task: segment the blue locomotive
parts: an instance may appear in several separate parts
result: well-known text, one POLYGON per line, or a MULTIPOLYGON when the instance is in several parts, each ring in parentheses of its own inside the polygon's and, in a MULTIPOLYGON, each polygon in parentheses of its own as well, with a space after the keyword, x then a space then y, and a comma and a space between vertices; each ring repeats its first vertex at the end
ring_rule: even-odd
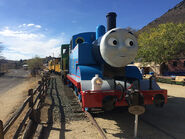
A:
POLYGON ((81 102, 83 110, 93 108, 102 108, 105 110, 111 110, 115 107, 122 106, 144 105, 151 104, 156 104, 156 106, 161 106, 167 102, 167 91, 160 89, 158 85, 154 81, 150 80, 143 80, 142 75, 137 67, 129 64, 133 62, 135 57, 137 53, 138 47, 136 38, 132 32, 128 30, 120 28, 116 28, 116 13, 112 12, 107 14, 107 31, 106 33, 104 25, 100 25, 96 28, 96 32, 90 32, 80 33, 73 36, 72 37, 69 47, 69 65, 68 74, 64 77, 67 81, 68 85, 73 87, 81 102))

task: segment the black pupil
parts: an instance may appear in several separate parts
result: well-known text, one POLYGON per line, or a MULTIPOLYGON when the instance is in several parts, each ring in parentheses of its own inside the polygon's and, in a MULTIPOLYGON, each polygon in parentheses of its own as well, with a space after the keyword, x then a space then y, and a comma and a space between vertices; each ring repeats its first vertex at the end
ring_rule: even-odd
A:
POLYGON ((117 45, 117 41, 115 39, 113 42, 114 45, 117 45))
POLYGON ((131 41, 129 42, 130 46, 133 46, 133 41, 131 41))

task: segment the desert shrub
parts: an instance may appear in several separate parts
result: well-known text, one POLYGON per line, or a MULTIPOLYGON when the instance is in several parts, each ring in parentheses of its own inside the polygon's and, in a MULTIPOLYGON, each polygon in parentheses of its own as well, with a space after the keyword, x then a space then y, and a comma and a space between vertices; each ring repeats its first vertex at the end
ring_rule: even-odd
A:
POLYGON ((38 75, 40 70, 44 69, 43 68, 43 60, 41 58, 37 57, 34 58, 29 60, 28 59, 27 63, 31 72, 31 75, 34 76, 38 75))

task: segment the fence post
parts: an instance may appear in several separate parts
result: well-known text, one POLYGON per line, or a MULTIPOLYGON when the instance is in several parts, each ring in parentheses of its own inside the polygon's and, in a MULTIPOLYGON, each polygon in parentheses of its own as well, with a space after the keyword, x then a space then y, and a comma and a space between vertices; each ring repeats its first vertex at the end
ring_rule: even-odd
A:
POLYGON ((38 81, 39 87, 38 92, 40 92, 42 88, 41 89, 42 85, 41 87, 41 81, 38 81))
POLYGON ((0 139, 4 139, 3 127, 3 123, 0 119, 0 139))
POLYGON ((45 91, 45 79, 46 78, 42 77, 42 82, 43 90, 42 95, 45 91))
POLYGON ((44 92, 44 96, 46 94, 47 88, 47 77, 45 75, 44 85, 44 90, 45 88, 44 92))
POLYGON ((33 122, 38 123, 40 122, 40 110, 38 109, 32 109, 32 114, 31 112, 30 118, 33 122))
POLYGON ((31 96, 29 102, 29 107, 33 107, 33 89, 29 89, 28 92, 28 96, 31 96))

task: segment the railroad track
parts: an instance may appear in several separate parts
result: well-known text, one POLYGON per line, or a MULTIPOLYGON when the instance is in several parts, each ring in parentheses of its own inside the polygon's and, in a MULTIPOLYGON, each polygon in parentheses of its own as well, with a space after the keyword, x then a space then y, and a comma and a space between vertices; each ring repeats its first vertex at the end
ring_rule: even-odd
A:
MULTIPOLYGON (((99 132, 103 139, 107 139, 107 138, 104 131, 103 131, 94 118, 91 114, 92 113, 90 113, 86 111, 84 112, 85 114, 91 122, 96 128, 98 132, 99 132)), ((72 105, 73 108, 76 104, 77 105, 78 102, 80 105, 80 109, 83 109, 81 107, 82 105, 78 98, 75 94, 76 93, 72 92, 73 96, 67 96, 70 98, 77 98, 75 100, 77 100, 77 103, 75 103, 73 99, 72 101, 74 102, 70 105, 72 105)), ((74 112, 76 113, 77 112, 78 114, 79 110, 75 110, 74 112)), ((55 83, 56 85, 56 81, 55 79, 55 83)), ((63 90, 66 91, 68 90, 63 90)), ((81 112, 83 112, 82 110, 81 112)))
MULTIPOLYGON (((103 139, 107 139, 107 138, 105 133, 99 125, 91 114, 90 112, 86 111, 84 112, 85 114, 91 122, 96 128, 97 130, 100 134, 103 139)), ((78 98, 75 94, 74 92, 74 96, 77 98, 78 102, 82 108, 82 103, 80 102, 78 98)))
POLYGON ((85 111, 85 113, 89 119, 97 129, 100 134, 101 135, 103 139, 107 139, 105 132, 101 129, 103 128, 100 128, 99 124, 98 124, 91 114, 89 112, 85 111))

